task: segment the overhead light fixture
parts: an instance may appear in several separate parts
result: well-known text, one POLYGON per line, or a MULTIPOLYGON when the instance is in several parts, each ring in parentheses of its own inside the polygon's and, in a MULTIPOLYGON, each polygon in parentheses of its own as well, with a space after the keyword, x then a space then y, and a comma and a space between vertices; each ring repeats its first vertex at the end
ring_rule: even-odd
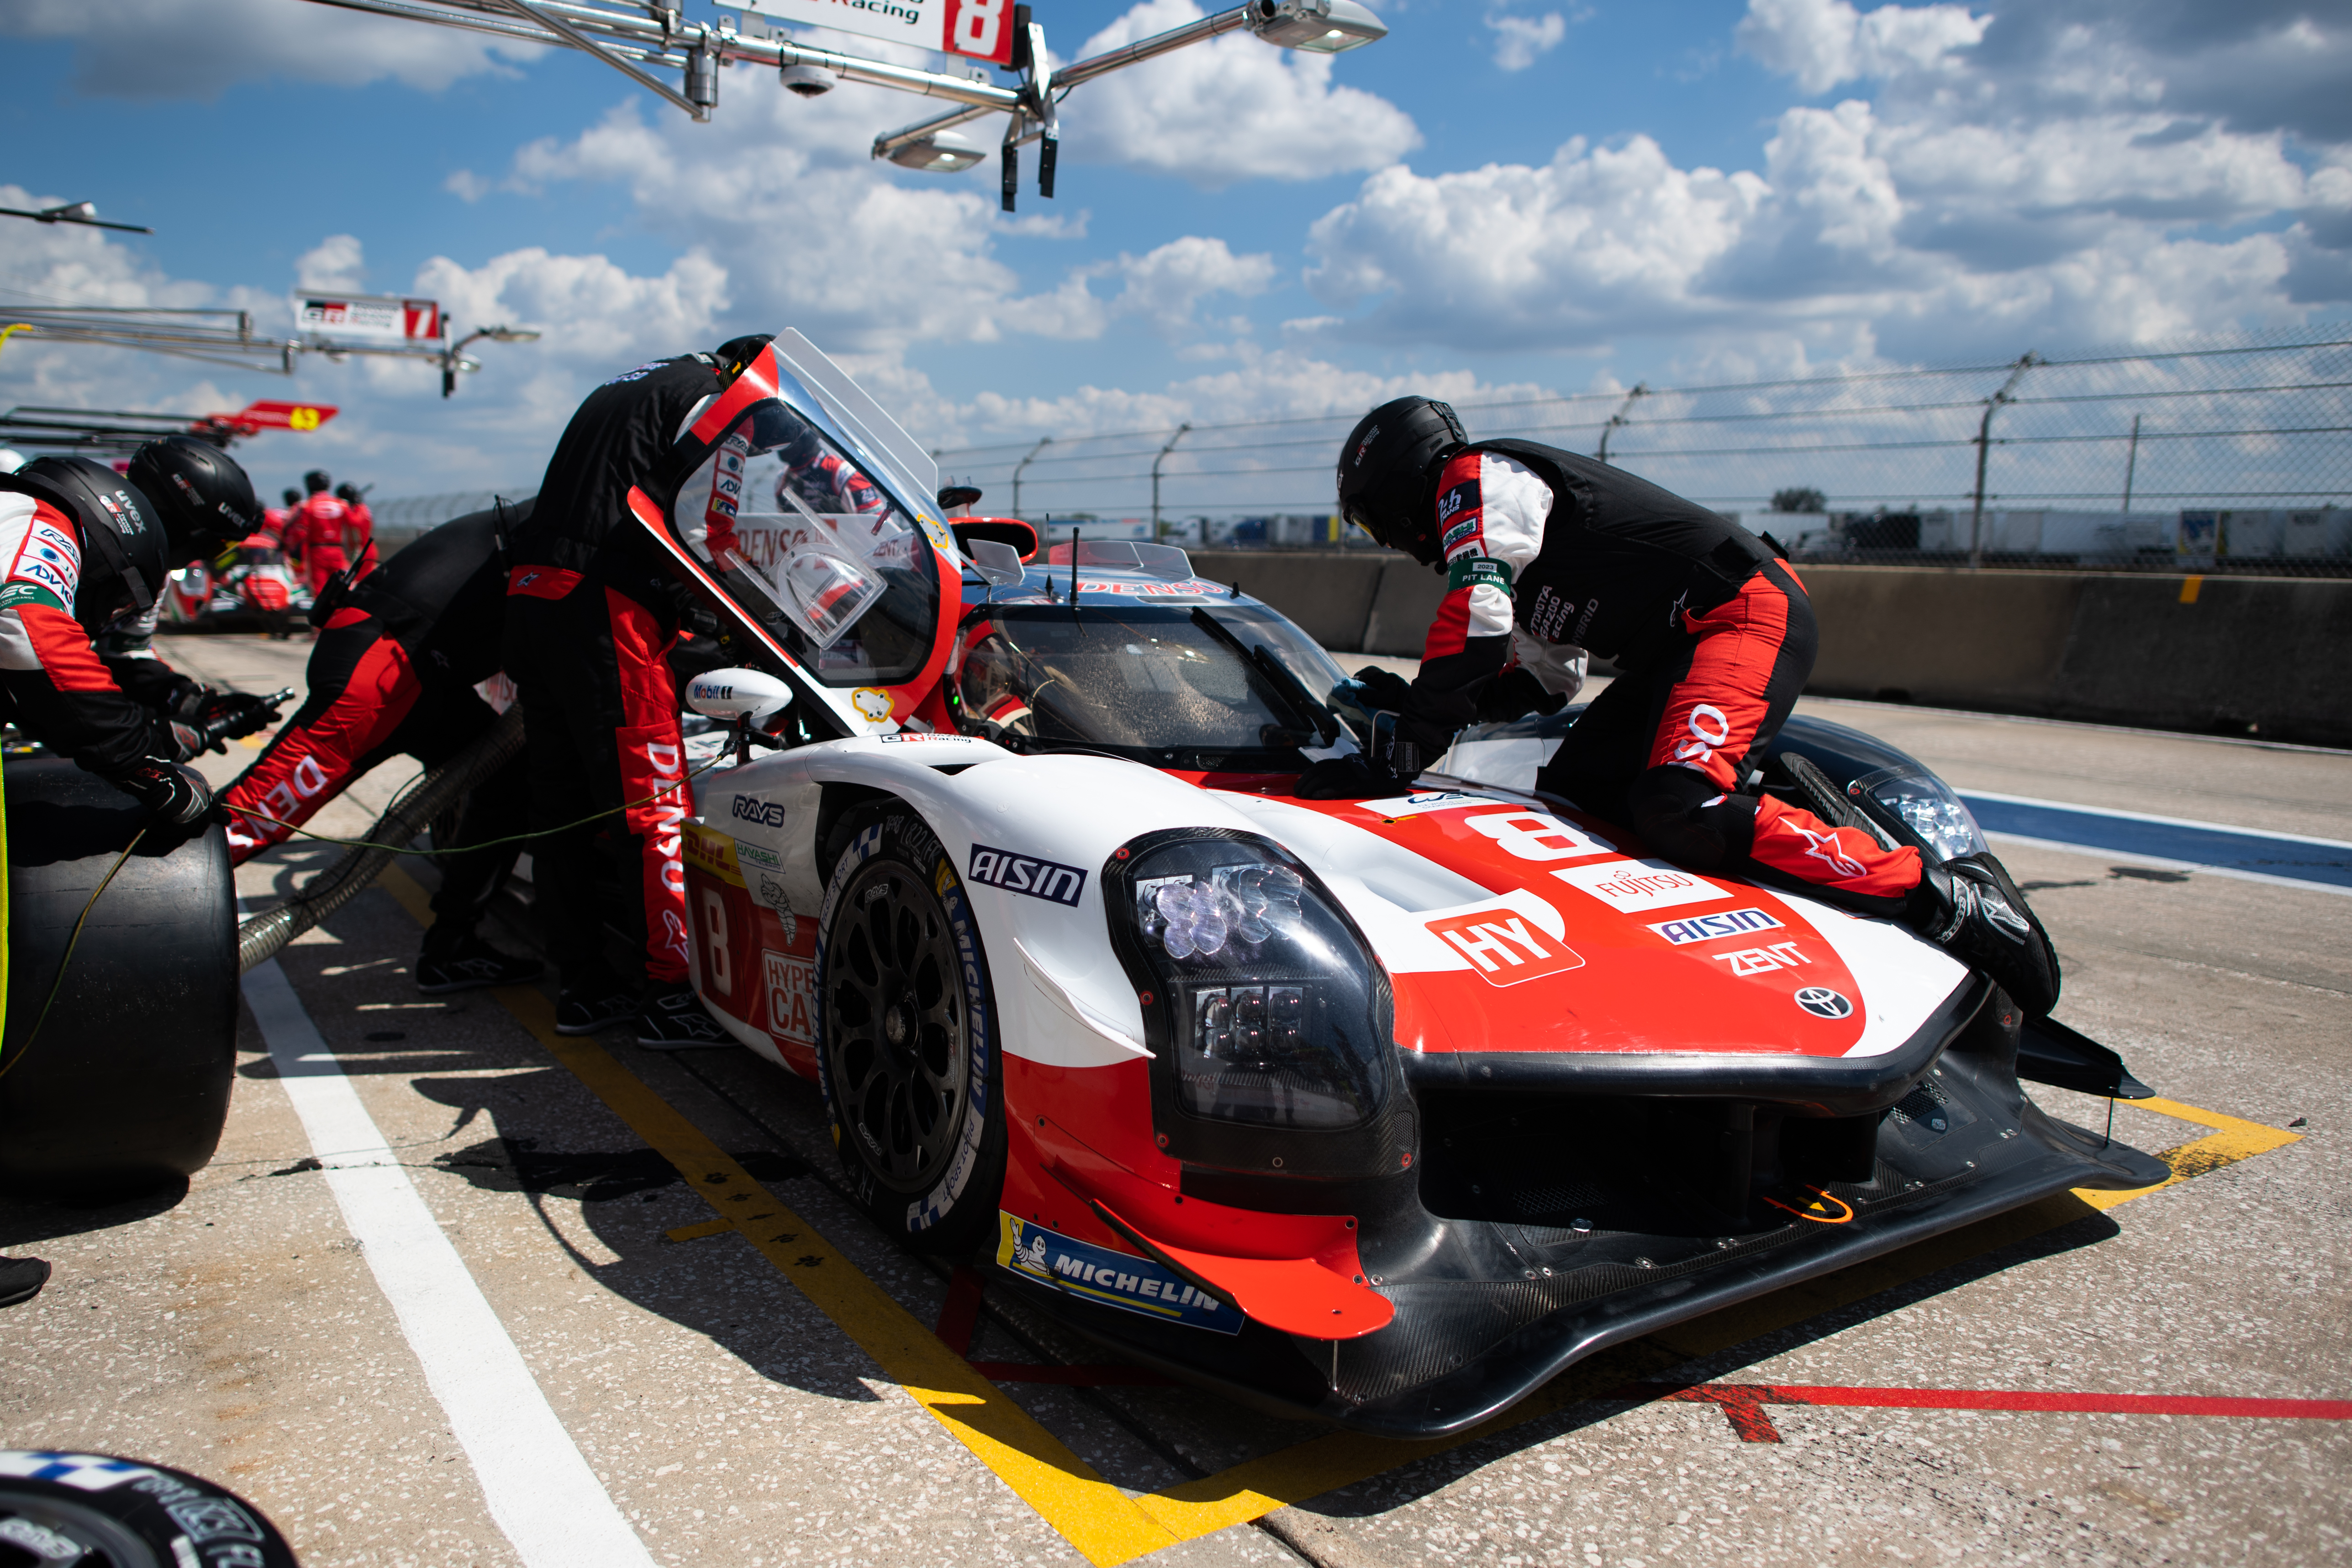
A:
POLYGON ((1318 53, 1338 53, 1377 41, 1387 36, 1388 28, 1370 8, 1352 0, 1252 0, 1250 28, 1259 38, 1275 46, 1318 53))
POLYGON ((975 166, 985 160, 990 151, 971 138, 950 129, 937 132, 896 148, 887 154, 890 161, 901 166, 924 172, 958 173, 975 166))
POLYGON ((781 71, 782 85, 789 91, 804 98, 815 98, 829 92, 839 83, 835 73, 824 66, 807 63, 797 63, 783 67, 781 71))

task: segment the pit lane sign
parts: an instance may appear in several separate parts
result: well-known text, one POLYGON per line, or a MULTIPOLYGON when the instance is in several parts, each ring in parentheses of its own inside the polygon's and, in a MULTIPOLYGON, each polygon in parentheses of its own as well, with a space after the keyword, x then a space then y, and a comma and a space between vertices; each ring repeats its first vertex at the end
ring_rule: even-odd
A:
POLYGON ((393 343, 438 340, 445 336, 445 323, 436 301, 429 300, 317 293, 295 295, 291 300, 299 331, 345 340, 393 343))
POLYGON ((941 52, 986 60, 1009 68, 1013 47, 1013 0, 724 0, 730 8, 756 13, 786 23, 825 27, 863 37, 887 39, 941 52))

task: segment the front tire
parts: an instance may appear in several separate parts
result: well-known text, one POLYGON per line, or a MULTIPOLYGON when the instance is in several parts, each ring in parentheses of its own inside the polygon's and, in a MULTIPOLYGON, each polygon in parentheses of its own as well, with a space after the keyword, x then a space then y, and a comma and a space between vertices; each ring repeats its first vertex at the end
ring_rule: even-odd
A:
POLYGON ((857 808, 832 834, 835 861, 819 922, 816 970, 820 1026, 820 1080, 853 1195, 885 1232, 915 1251, 961 1255, 993 1233, 1007 1156, 999 1026, 988 965, 978 927, 952 858, 914 809, 896 802, 857 808))

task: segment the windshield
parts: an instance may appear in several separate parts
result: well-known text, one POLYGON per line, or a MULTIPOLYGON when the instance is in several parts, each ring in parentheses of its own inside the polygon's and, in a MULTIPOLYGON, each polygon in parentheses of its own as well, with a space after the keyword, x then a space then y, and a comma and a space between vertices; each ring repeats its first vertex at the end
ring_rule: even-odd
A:
POLYGON ((747 409, 678 495, 673 519, 685 542, 708 562, 730 597, 830 686, 892 685, 911 679, 924 665, 938 630, 940 584, 930 545, 910 518, 829 437, 779 400, 766 400, 747 409))
MULTIPOLYGON (((1216 621, 1241 645, 1238 648, 1202 621, 1209 610, 1121 604, 1105 607, 1030 605, 981 606, 966 619, 955 677, 962 727, 1024 751, 1075 744, 1164 763, 1216 770, 1297 768, 1298 748, 1325 744, 1317 712, 1305 710, 1279 679, 1255 663, 1249 654, 1259 646, 1297 670, 1299 637, 1271 615, 1241 606, 1216 610, 1216 621)), ((1308 643, 1318 663, 1331 669, 1318 689, 1328 691, 1338 668, 1308 643)))

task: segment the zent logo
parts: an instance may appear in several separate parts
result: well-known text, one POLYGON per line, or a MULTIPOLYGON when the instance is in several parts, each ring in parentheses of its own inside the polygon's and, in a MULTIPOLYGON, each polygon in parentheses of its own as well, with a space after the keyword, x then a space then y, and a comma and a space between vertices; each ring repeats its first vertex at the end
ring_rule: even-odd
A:
POLYGON ((1523 810, 1465 818, 1465 826, 1496 841, 1498 847, 1517 858, 1541 861, 1564 859, 1610 852, 1610 847, 1592 839, 1578 828, 1548 813, 1523 810))
POLYGON ((973 845, 968 874, 970 881, 1076 907, 1079 902, 1087 874, 1086 870, 977 844, 973 845))
POLYGON ((1426 923, 1429 930, 1460 952, 1476 972, 1492 985, 1507 986, 1584 966, 1583 957, 1529 924, 1525 916, 1508 908, 1447 916, 1426 923))
POLYGON ((1820 1017, 1833 1020, 1845 1018, 1853 1012, 1853 1005, 1844 994, 1832 989, 1818 986, 1807 986, 1800 989, 1793 994, 1797 1004, 1807 1012, 1820 1017))
POLYGON ((1551 873, 1556 878, 1621 911, 1632 913, 1684 905, 1720 900, 1730 896, 1727 890, 1699 877, 1661 861, 1621 859, 1595 865, 1561 868, 1551 873))
POLYGON ((1697 915, 1650 925, 1646 928, 1672 944, 1679 946, 1722 937, 1739 935, 1767 930, 1782 929, 1782 922, 1759 909, 1751 908, 1729 911, 1697 915))
POLYGON ((1743 976, 1774 972, 1783 968, 1796 968, 1810 962, 1793 941, 1708 955, 1729 965, 1734 974, 1743 976))
POLYGON ((735 818, 771 827, 782 827, 786 819, 786 810, 781 804, 761 800, 757 797, 738 795, 732 797, 731 814, 735 818))

